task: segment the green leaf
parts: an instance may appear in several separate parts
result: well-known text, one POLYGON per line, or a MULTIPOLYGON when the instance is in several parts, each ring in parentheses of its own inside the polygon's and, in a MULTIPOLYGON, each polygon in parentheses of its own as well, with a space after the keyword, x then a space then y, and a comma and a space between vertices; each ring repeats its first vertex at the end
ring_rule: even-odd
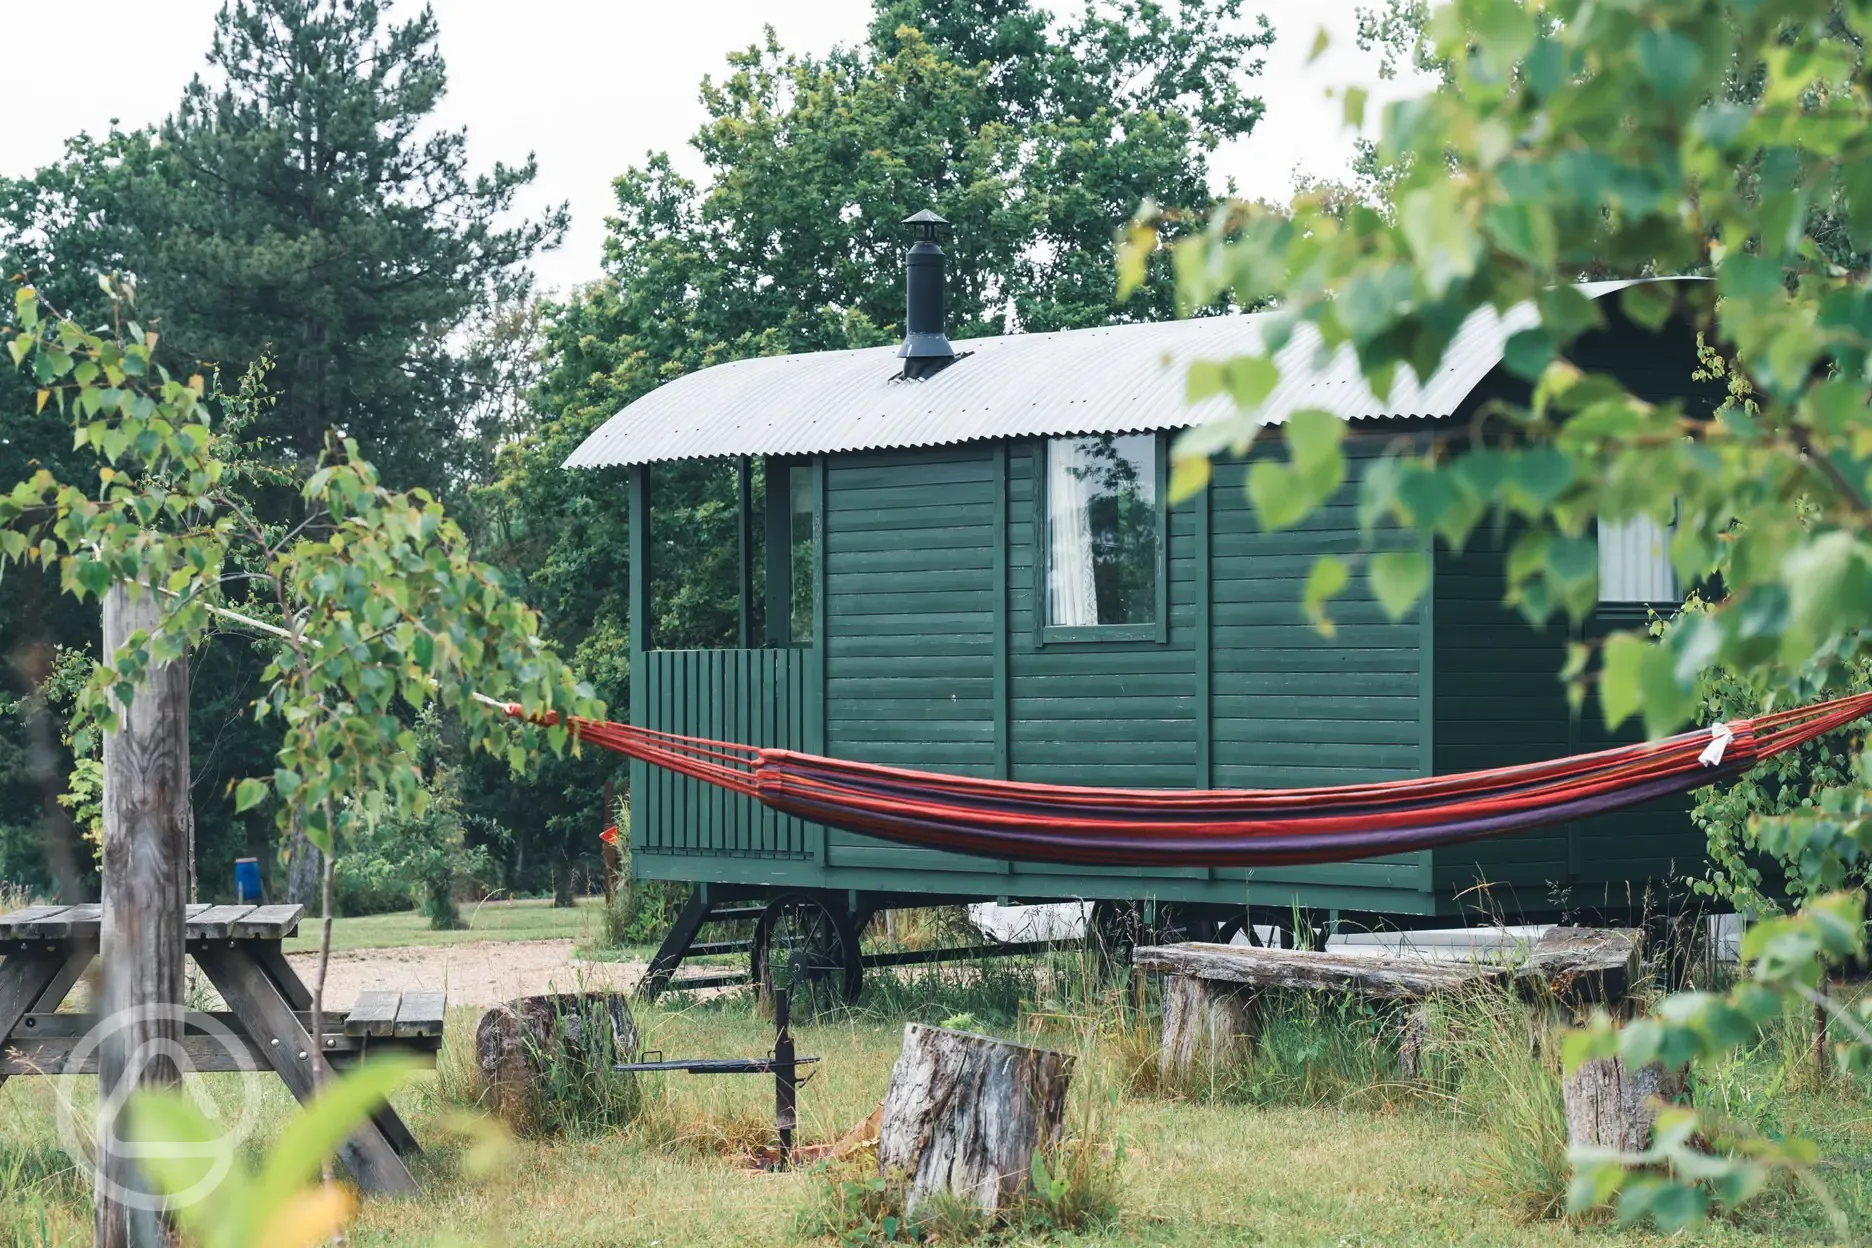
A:
POLYGON ((1353 129, 1361 128, 1364 124, 1368 93, 1364 88, 1355 85, 1346 87, 1344 91, 1343 112, 1342 116, 1344 125, 1353 129))
POLYGON ((321 1163, 395 1091, 404 1086, 419 1065, 407 1056, 374 1057, 324 1086, 293 1120, 269 1152, 254 1191, 255 1207, 263 1211, 278 1208, 319 1173, 321 1163))
POLYGON ((1202 492, 1208 485, 1211 479, 1211 461, 1205 456, 1173 458, 1169 486, 1170 502, 1175 503, 1182 502, 1202 492))
POLYGON ((138 1145, 139 1164, 157 1189, 176 1200, 176 1212, 183 1224, 199 1231, 220 1227, 244 1227, 251 1205, 248 1177, 235 1155, 236 1141, 228 1132, 211 1124, 185 1095, 168 1090, 141 1090, 130 1099, 125 1134, 138 1145), (202 1191, 218 1174, 222 1175, 218 1185, 202 1191))
POLYGON ((236 790, 236 813, 242 813, 260 804, 267 797, 267 785, 259 779, 247 778, 239 781, 236 790))
POLYGON ((1703 66, 1703 55, 1694 41, 1675 30, 1647 28, 1640 32, 1637 41, 1638 60, 1645 76, 1660 95, 1675 100, 1696 85, 1703 66))
POLYGON ((1346 422, 1332 413, 1321 409, 1306 409, 1294 412, 1284 427, 1294 466, 1301 474, 1311 480, 1333 479, 1335 483, 1343 480, 1344 462, 1341 448, 1346 432, 1346 422))
POLYGON ((1263 529, 1272 532, 1286 529, 1305 517, 1314 508, 1309 494, 1300 478, 1286 466, 1271 461, 1263 460, 1250 465, 1247 475, 1246 489, 1263 529))
POLYGON ((1643 670, 1646 658, 1652 647, 1649 642, 1633 633, 1625 632, 1612 635, 1604 646, 1600 677, 1600 702, 1607 727, 1614 730, 1641 709, 1643 695, 1643 670))
POLYGON ((1224 388, 1230 393, 1239 409, 1247 413, 1258 409, 1279 382, 1279 370, 1271 358, 1260 356, 1240 356, 1227 361, 1224 367, 1224 388))
POLYGON ((1452 183, 1442 181, 1406 192, 1398 215, 1402 233, 1409 245, 1431 299, 1442 299, 1453 283, 1470 278, 1475 273, 1481 250, 1480 239, 1457 204, 1452 183))
POLYGON ((1510 336, 1504 347, 1503 363, 1509 372, 1528 381, 1536 381, 1555 356, 1555 346, 1551 336, 1544 328, 1536 327, 1520 331, 1510 336))
POLYGON ((1624 313, 1636 323, 1652 331, 1660 330, 1675 310, 1676 282, 1641 282, 1628 287, 1620 293, 1620 306, 1624 313))
POLYGON ((1373 556, 1370 565, 1370 579, 1375 595, 1390 619, 1401 619, 1415 606, 1429 586, 1431 574, 1431 560, 1423 550, 1384 552, 1373 556))
POLYGON ((1314 562, 1305 583, 1303 598, 1303 607, 1308 618, 1318 632, 1329 638, 1335 635, 1336 627, 1326 612, 1325 603, 1342 592, 1349 582, 1349 571, 1344 562, 1334 556, 1324 554, 1314 562))

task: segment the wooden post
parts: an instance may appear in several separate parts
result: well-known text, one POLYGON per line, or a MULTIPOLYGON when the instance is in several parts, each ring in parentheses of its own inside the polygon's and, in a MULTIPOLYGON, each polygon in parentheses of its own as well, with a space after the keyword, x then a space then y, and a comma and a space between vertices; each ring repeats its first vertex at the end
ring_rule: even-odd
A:
POLYGON ((993 1216, 1030 1186, 1034 1153, 1052 1144, 1059 1134, 1074 1064, 1072 1056, 960 1032, 911 1023, 881 1108, 878 1150, 880 1173, 887 1177, 900 1173, 906 1182, 905 1213, 910 1216, 932 1193, 945 1192, 993 1216))
POLYGON ((1610 1148, 1625 1152, 1639 1152, 1648 1147, 1659 1104, 1673 1100, 1685 1090, 1683 1074, 1654 1063, 1633 1070, 1617 1058, 1589 1060, 1565 1078, 1562 1086, 1569 1145, 1610 1148))
POLYGON ((738 553, 737 575, 738 647, 745 650, 753 645, 752 605, 753 567, 753 551, 751 501, 750 457, 743 455, 737 457, 735 466, 736 482, 738 553))
POLYGON ((1826 984, 1823 977, 1819 990, 1821 999, 1815 1001, 1813 1015, 1812 1056, 1816 1081, 1822 1087, 1830 1077, 1832 1072, 1827 1009, 1825 1003, 1826 984))
POLYGON ((1207 1070, 1228 1064, 1253 1037, 1253 1015, 1252 990, 1237 984, 1178 974, 1166 977, 1163 994, 1163 1041, 1160 1056, 1160 1072, 1167 1085, 1175 1085, 1207 1070))
MULTIPOLYGON (((125 1097, 133 1087, 180 1083, 180 1073, 168 1054, 181 1050, 189 837, 191 826, 187 663, 180 661, 152 666, 128 708, 120 708, 120 729, 105 736, 103 754, 103 835, 100 1017, 108 1029, 100 1046, 94 1237, 99 1248, 164 1243, 148 1184, 121 1147, 118 1116, 125 1097)), ((160 605, 147 588, 135 599, 121 583, 107 592, 103 612, 103 653, 107 662, 134 632, 153 632, 160 622, 160 605)))

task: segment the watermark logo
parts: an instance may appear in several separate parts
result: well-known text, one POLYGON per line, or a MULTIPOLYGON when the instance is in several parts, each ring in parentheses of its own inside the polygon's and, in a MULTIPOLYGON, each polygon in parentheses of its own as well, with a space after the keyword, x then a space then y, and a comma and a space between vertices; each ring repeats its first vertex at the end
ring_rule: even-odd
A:
POLYGON ((197 1058, 211 1054, 210 1070, 254 1072, 260 1068, 245 1040, 210 1014, 188 1012, 177 1004, 150 1004, 124 1009, 102 1019, 77 1040, 54 1074, 95 1075, 103 1056, 121 1054, 121 1078, 110 1088, 99 1083, 97 1102, 74 1099, 75 1084, 58 1083, 57 1124, 61 1144, 78 1168, 92 1173, 95 1190, 127 1209, 152 1212, 186 1207, 209 1199, 230 1171, 238 1149, 258 1125, 262 1097, 261 1081, 244 1078, 209 1083, 198 1076, 197 1058), (149 1075, 171 1071, 182 1077, 179 1091, 191 1101, 211 1130, 207 1139, 163 1139, 144 1130, 131 1135, 126 1109, 131 1096, 149 1075), (144 1162, 161 1162, 166 1173, 190 1176, 183 1190, 160 1196, 137 1176, 144 1162), (106 1165, 107 1153, 132 1165, 106 1165), (181 1043, 165 1034, 186 1036, 181 1043))

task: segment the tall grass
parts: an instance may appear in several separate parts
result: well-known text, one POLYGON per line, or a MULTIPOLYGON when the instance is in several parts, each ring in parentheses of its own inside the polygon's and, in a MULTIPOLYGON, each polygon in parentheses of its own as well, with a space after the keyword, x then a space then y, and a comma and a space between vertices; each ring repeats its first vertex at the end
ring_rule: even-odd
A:
POLYGON ((23 885, 8 881, 0 880, 0 914, 8 913, 25 907, 31 904, 32 896, 29 890, 23 885))
POLYGON ((1509 986, 1490 985, 1427 1005, 1426 1073, 1432 1086, 1446 1093, 1457 1116, 1479 1135, 1481 1145, 1472 1176, 1484 1190, 1528 1218, 1552 1218, 1564 1212, 1570 1178, 1557 1015, 1550 1002, 1523 1002, 1509 986))

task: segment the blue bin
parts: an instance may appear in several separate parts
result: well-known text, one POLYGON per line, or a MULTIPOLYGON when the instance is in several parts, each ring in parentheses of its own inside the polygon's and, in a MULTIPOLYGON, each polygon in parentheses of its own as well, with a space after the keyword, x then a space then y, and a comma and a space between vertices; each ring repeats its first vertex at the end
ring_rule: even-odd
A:
POLYGON ((237 859, 235 865, 236 903, 258 904, 263 901, 261 875, 258 860, 250 857, 237 859))

